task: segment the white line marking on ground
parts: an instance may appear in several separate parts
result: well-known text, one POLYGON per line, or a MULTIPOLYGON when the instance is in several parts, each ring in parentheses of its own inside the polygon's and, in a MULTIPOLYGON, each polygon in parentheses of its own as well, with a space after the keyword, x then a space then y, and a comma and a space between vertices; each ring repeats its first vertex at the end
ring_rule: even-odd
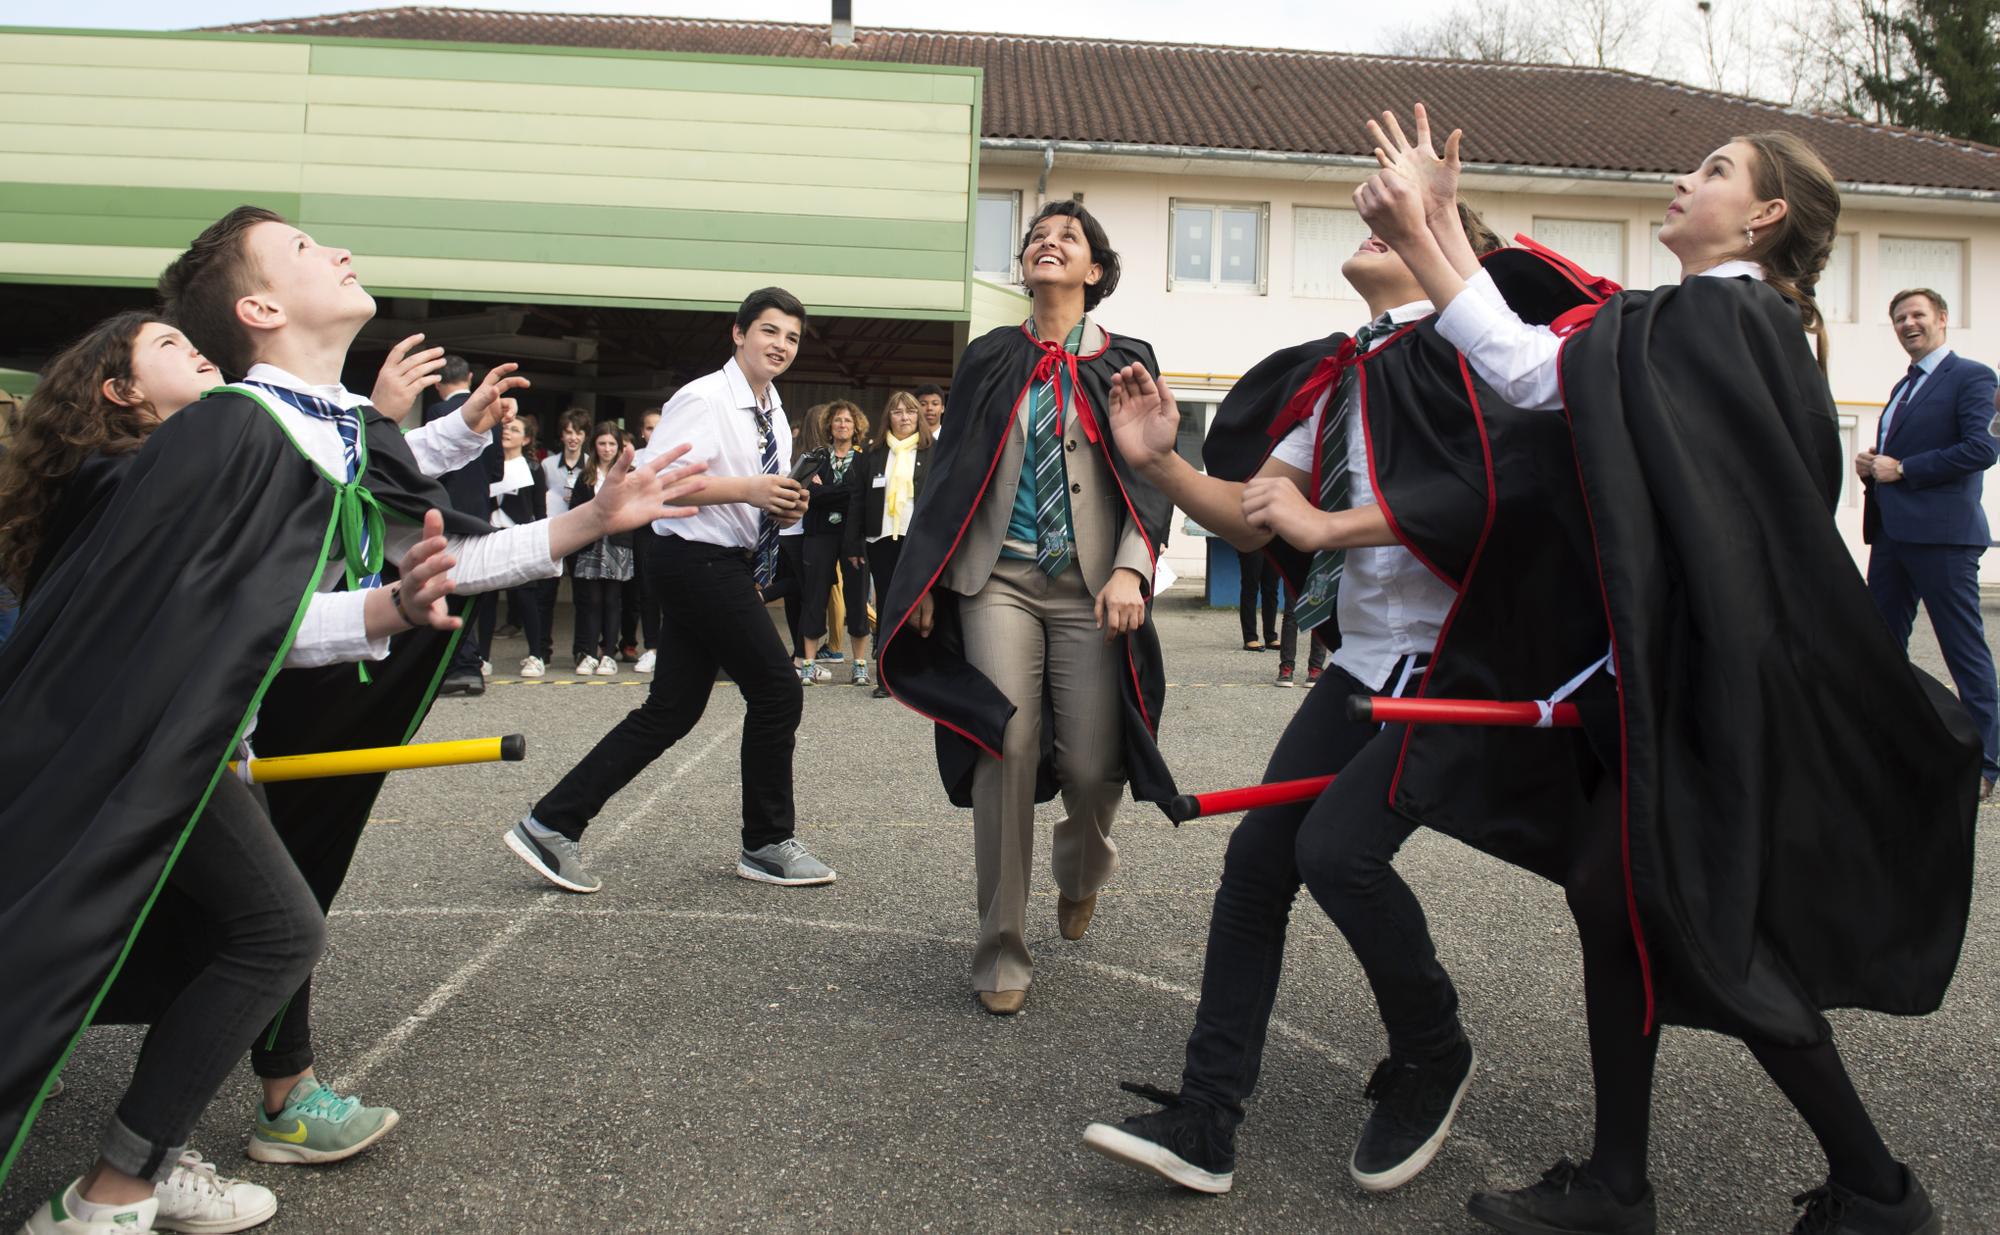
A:
MULTIPOLYGON (((564 902, 575 903, 576 897, 558 893, 528 908, 448 906, 334 910, 329 917, 433 918, 521 915, 446 984, 455 993, 490 962, 489 952, 496 952, 532 920, 564 916, 600 918, 620 917, 783 926, 826 931, 835 934, 886 936, 971 948, 974 939, 874 923, 806 918, 780 914, 716 910, 598 907, 551 908, 564 902)), ((1087 971, 1175 997, 1192 1006, 1199 1002, 1198 989, 1116 964, 1049 953, 1035 958, 1043 966, 1075 965, 1087 971)), ((1354 1066, 1350 1059, 1331 1044, 1275 1015, 1269 1031, 1345 1069, 1354 1066)), ((390 1035, 409 1027, 392 1045, 378 1044, 355 1070, 360 1075, 450 999, 442 985, 418 1012, 390 1035)), ((353 1087, 342 1080, 335 1088, 350 1091, 353 1087)))
MULTIPOLYGON (((334 1089, 352 1094, 374 1068, 389 1057, 491 965, 529 926, 555 912, 558 905, 572 894, 554 891, 544 894, 525 909, 515 910, 521 915, 488 940, 484 946, 437 987, 411 1015, 385 1033, 345 1073, 334 1080, 334 1089)), ((739 735, 744 723, 740 717, 734 725, 724 728, 677 767, 639 805, 611 828, 601 847, 613 845, 673 787, 688 770, 699 763, 723 741, 739 735)))

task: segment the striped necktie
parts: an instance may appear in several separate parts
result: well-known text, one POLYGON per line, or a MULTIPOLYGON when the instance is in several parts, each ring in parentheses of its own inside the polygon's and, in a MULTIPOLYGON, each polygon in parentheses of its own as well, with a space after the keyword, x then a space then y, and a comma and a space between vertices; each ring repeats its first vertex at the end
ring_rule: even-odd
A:
MULTIPOLYGON (((760 589, 769 586, 774 579, 778 554, 780 527, 768 512, 763 512, 759 525, 754 558, 754 581, 760 589)), ((762 474, 776 474, 779 470, 778 456, 771 412, 759 406, 754 412, 760 443, 762 474)))
MULTIPOLYGON (((362 428, 360 412, 343 408, 336 403, 313 395, 261 382, 247 383, 268 392, 301 413, 332 424, 341 439, 346 467, 344 479, 350 485, 356 482, 362 470, 361 436, 362 428)), ((356 589, 374 588, 380 584, 380 575, 378 571, 351 581, 356 589)), ((357 559, 366 557, 371 546, 364 531, 357 548, 357 559)))
MULTIPOLYGON (((1359 373, 1352 361, 1343 368, 1321 417, 1321 431, 1317 445, 1320 477, 1317 509, 1330 512, 1347 508, 1349 492, 1347 428, 1356 400, 1359 373)), ((1299 629, 1309 631, 1327 621, 1334 612, 1346 549, 1321 550, 1313 558, 1295 613, 1299 629)), ((1360 329, 1354 337, 1354 361, 1367 352, 1373 341, 1398 329, 1385 313, 1360 329)))
MULTIPOLYGON (((1075 551, 1062 439, 1061 412, 1063 397, 1064 366, 1051 355, 1043 363, 1049 371, 1046 380, 1036 381, 1032 390, 1027 444, 1034 489, 1037 540, 1036 565, 1048 576, 1057 577, 1074 561, 1075 551)), ((1074 354, 1081 345, 1083 324, 1080 320, 1065 339, 1064 351, 1074 354)), ((1038 378, 1044 365, 1037 365, 1038 378)))

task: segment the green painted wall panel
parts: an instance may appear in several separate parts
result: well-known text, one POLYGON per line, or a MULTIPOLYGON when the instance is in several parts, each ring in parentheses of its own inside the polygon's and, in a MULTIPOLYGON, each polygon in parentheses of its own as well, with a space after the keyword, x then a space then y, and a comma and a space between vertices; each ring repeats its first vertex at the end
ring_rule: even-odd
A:
POLYGON ((298 220, 324 242, 348 246, 371 287, 434 297, 670 306, 731 304, 750 286, 777 282, 834 311, 959 320, 969 311, 968 262, 977 161, 978 74, 952 69, 487 46, 395 45, 361 40, 0 31, 0 281, 148 284, 195 232, 234 205, 254 201, 298 220))
POLYGON ((476 51, 416 49, 325 43, 312 48, 312 70, 317 74, 398 78, 428 78, 454 82, 492 82, 622 88, 669 89, 821 99, 838 98, 932 102, 936 96, 929 73, 873 73, 813 63, 773 64, 553 55, 507 50, 476 51))
MULTIPOLYGON (((537 113, 395 108, 322 103, 313 106, 305 122, 307 132, 377 137, 554 143, 585 141, 595 146, 652 149, 706 150, 775 155, 801 154, 864 160, 907 160, 962 166, 969 160, 964 132, 921 133, 884 129, 706 120, 697 126, 670 120, 595 116, 587 118, 537 113)), ((0 92, 0 115, 5 113, 5 94, 0 92)), ((210 127, 204 121, 184 127, 210 127)))

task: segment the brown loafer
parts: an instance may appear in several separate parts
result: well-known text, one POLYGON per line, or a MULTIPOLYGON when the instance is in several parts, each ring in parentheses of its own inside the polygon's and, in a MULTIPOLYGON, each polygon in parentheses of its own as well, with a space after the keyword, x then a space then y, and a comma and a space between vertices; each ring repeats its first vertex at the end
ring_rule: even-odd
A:
POLYGON ((1025 1003, 1026 989, 1019 990, 983 991, 977 992, 978 1000, 986 1012, 997 1016, 1011 1016, 1020 1012, 1025 1003))
POLYGON ((1059 892, 1057 904, 1058 921, 1060 932, 1066 940, 1074 941, 1079 940, 1084 936, 1092 920, 1098 897, 1094 894, 1080 900, 1071 900, 1059 892))

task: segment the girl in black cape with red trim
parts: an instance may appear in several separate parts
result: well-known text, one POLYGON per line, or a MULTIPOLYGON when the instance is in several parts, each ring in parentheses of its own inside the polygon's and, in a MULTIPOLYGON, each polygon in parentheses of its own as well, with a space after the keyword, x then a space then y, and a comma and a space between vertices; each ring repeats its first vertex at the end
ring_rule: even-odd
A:
MULTIPOLYGON (((1834 240, 1840 199, 1831 173, 1805 142, 1782 132, 1734 139, 1677 182, 1660 240, 1684 262, 1682 285, 1613 295, 1545 327, 1527 326, 1480 270, 1454 214, 1460 133, 1436 155, 1421 106, 1412 143, 1391 115, 1371 126, 1383 170, 1355 193, 1363 219, 1406 260, 1440 311, 1438 330, 1510 404, 1566 416, 1612 642, 1607 667, 1591 685, 1616 701, 1616 740, 1598 744, 1616 799, 1578 821, 1567 893, 1581 933, 1597 1112, 1595 1149, 1582 1167, 1563 1160, 1527 1189, 1476 1193, 1468 1208, 1486 1223, 1513 1232, 1652 1232, 1656 1220, 1645 1160, 1658 1022, 1701 1026, 1742 1038, 1814 1132, 1830 1162, 1827 1182, 1801 1195, 1796 1232, 1898 1235, 1941 1229, 1916 1176, 1890 1155, 1848 1078, 1821 1010, 1840 1006, 1921 1015, 1939 1006, 1956 964, 1967 921, 1980 746, 1964 710, 1907 662, 1880 621, 1831 520, 1843 464, 1830 392, 1804 332, 1825 334, 1810 292, 1834 240)), ((1518 591, 1455 650, 1502 693, 1515 684, 1502 649, 1548 617, 1549 597, 1518 591)), ((1398 793, 1414 803, 1451 796, 1441 781, 1465 768, 1405 766, 1398 793)))
POLYGON ((1150 346, 1106 332, 1087 315, 1117 285, 1118 261, 1100 224, 1077 203, 1064 200, 1041 209, 1022 239, 1021 258, 1035 313, 1026 323, 992 331, 969 345, 954 375, 947 415, 953 427, 934 447, 886 605, 877 670, 890 694, 935 721, 940 775, 954 804, 973 807, 980 932, 973 963, 973 988, 986 1011, 1009 1016, 1022 1008, 1033 971, 1023 929, 1035 803, 1063 793, 1066 813, 1053 842, 1059 927, 1066 938, 1080 939, 1118 862, 1108 831, 1124 782, 1139 800, 1166 801, 1175 789, 1154 741, 1165 688, 1149 603, 1156 559, 1167 538, 1171 505, 1113 450, 1106 413, 1112 377, 1131 363, 1158 372, 1150 346))

